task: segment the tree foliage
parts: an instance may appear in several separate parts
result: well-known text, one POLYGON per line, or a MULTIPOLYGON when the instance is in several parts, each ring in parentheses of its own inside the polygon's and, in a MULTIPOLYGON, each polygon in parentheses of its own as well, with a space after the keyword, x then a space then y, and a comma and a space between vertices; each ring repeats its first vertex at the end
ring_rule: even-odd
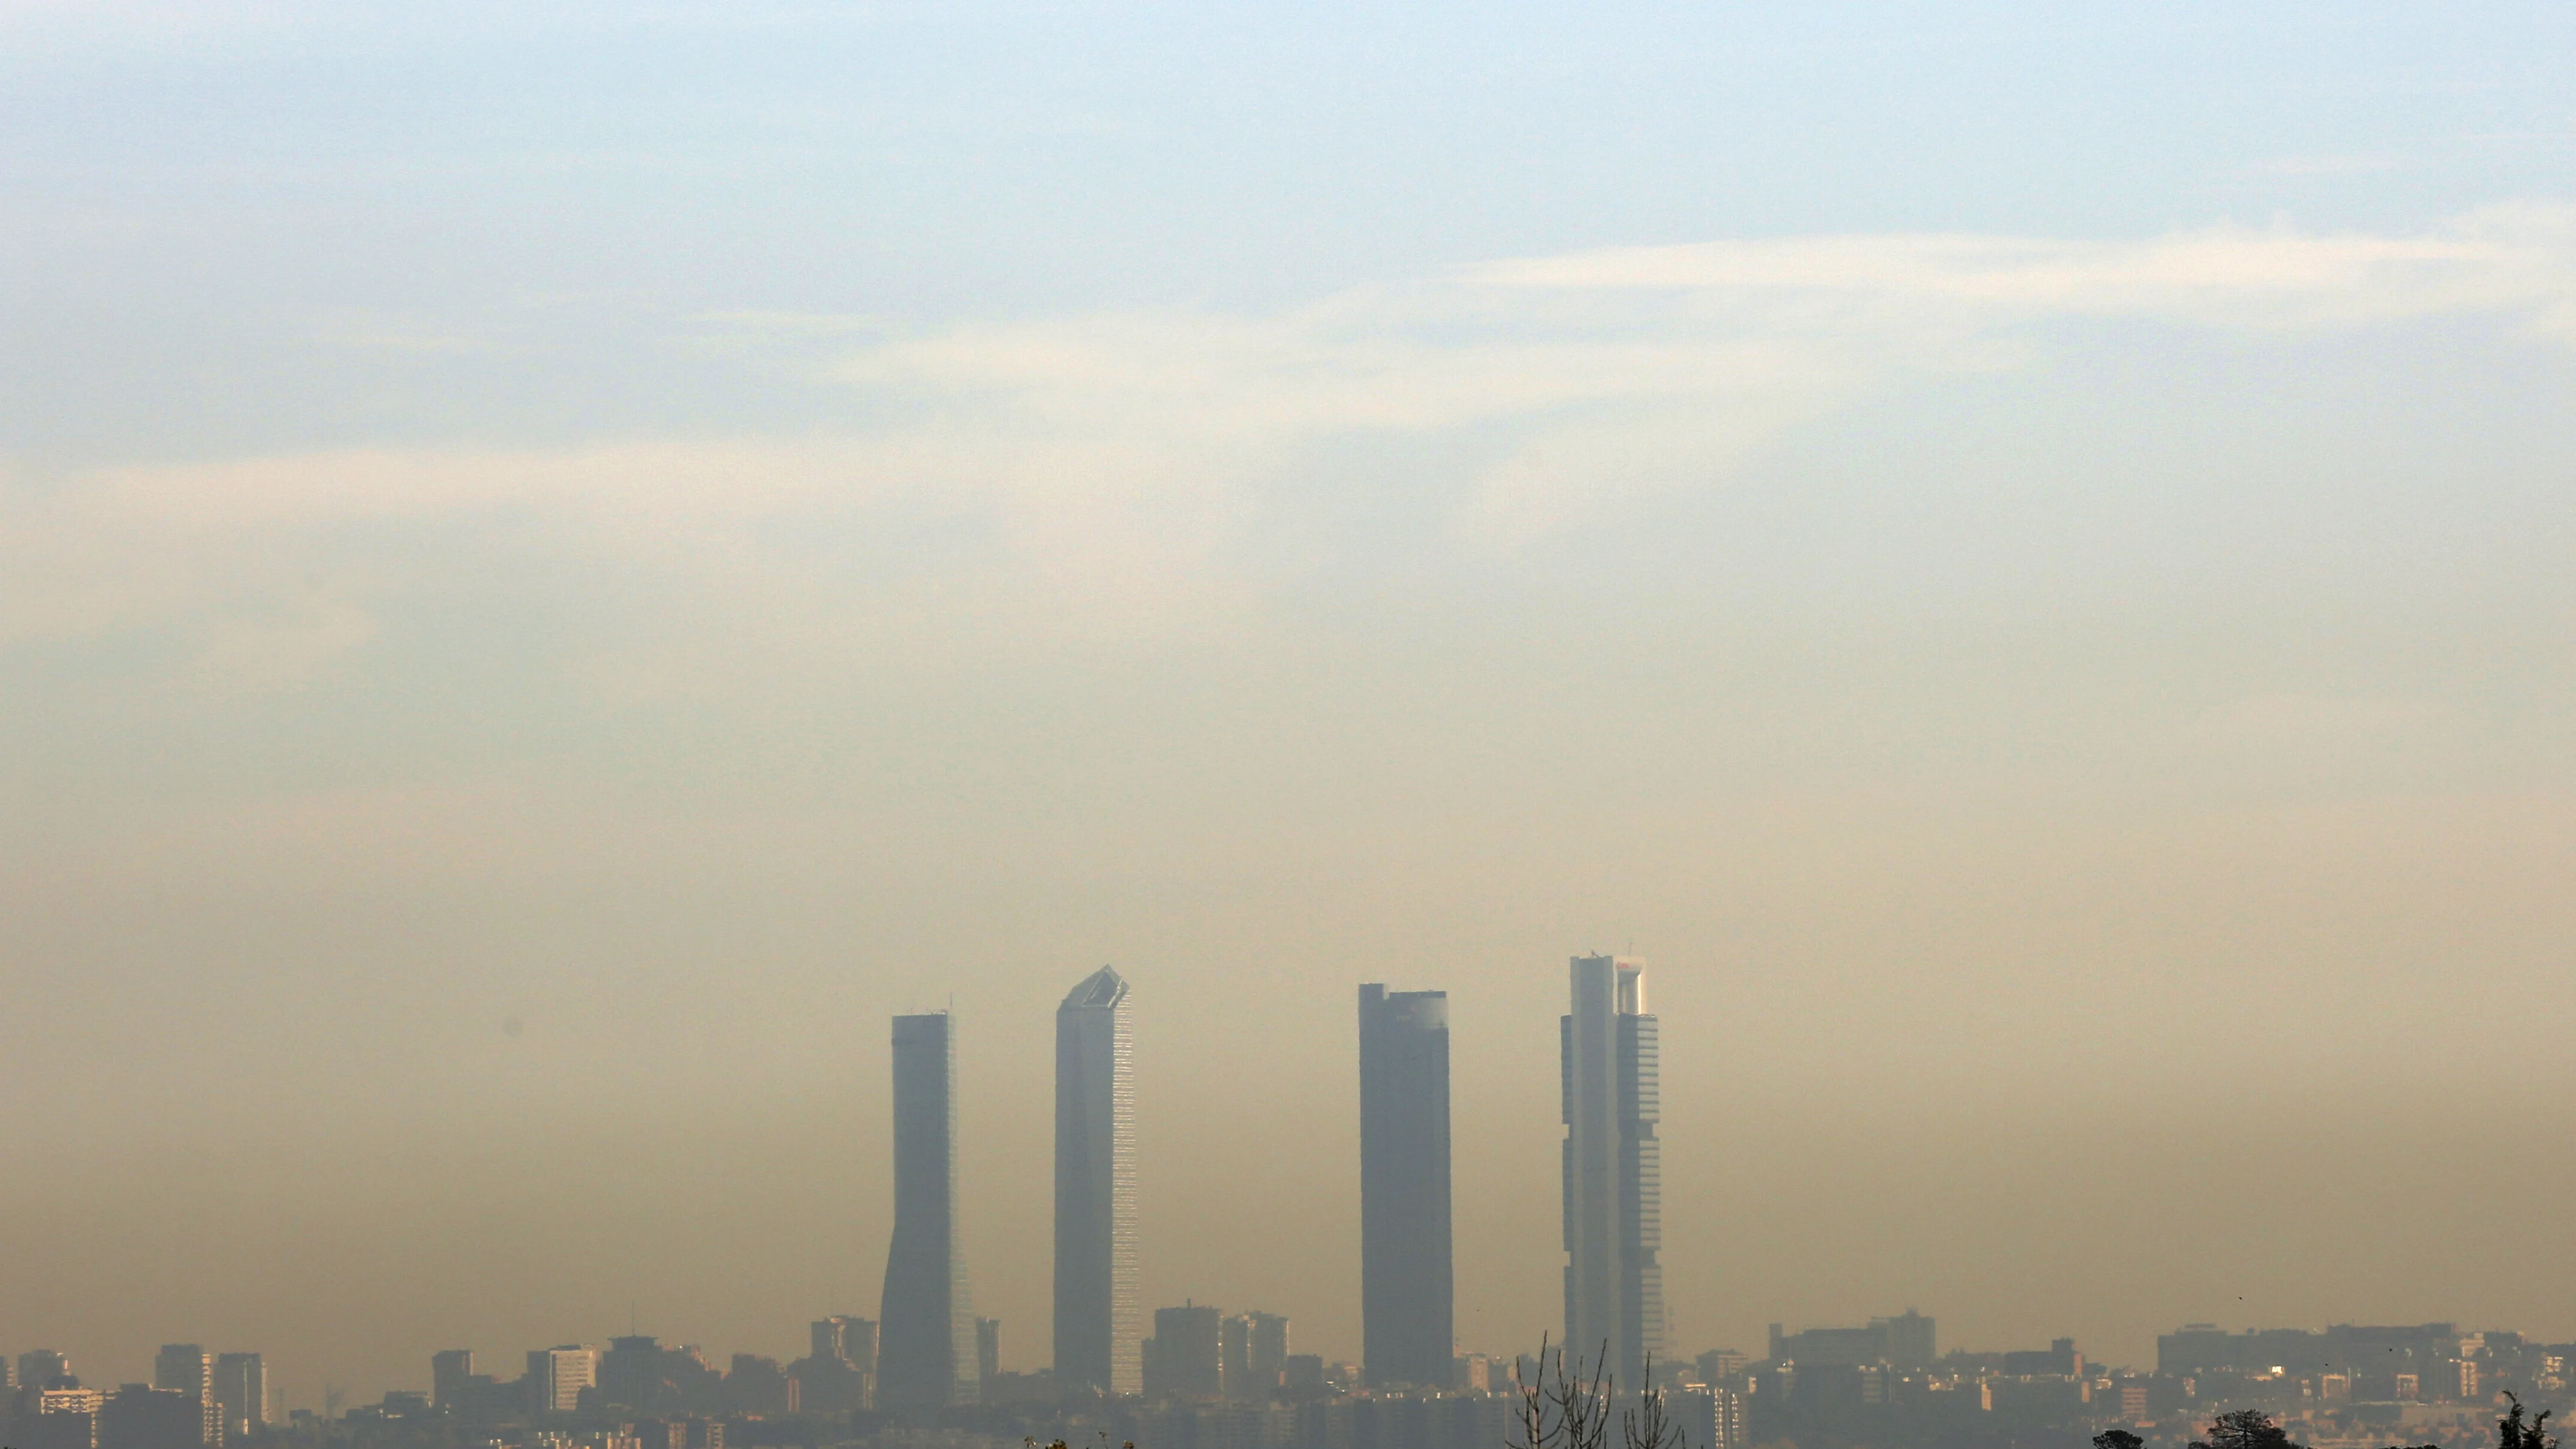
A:
POLYGON ((2208 1426, 2207 1439, 2194 1441, 2189 1449, 2295 1449, 2284 1430, 2261 1410, 2245 1409, 2220 1414, 2208 1426))
POLYGON ((2507 1390, 2505 1396, 2510 1406, 2508 1414, 2497 1421, 2499 1436, 2498 1449, 2557 1449, 2558 1438, 2545 1429, 2551 1411, 2544 1410, 2526 1420, 2526 1410, 2517 1396, 2507 1390))

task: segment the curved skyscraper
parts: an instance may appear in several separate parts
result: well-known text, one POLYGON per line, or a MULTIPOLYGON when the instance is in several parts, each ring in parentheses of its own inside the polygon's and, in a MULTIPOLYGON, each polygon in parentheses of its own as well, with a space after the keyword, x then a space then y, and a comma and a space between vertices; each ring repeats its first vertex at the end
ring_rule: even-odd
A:
POLYGON ((878 1366, 878 1402, 890 1406, 924 1406, 975 1402, 980 1396, 975 1322, 957 1230, 955 1051, 953 1017, 942 1013, 894 1017, 892 1042, 896 1213, 881 1303, 878 1366))
POLYGON ((1645 1012, 1641 963, 1602 956, 1572 959, 1570 1014, 1561 1019, 1562 1108, 1567 1130, 1563 1157, 1565 1240, 1569 1257, 1565 1284, 1567 1348, 1588 1360, 1605 1355, 1622 1391, 1642 1388, 1645 1360, 1661 1354, 1664 1322, 1660 1265, 1660 1145, 1654 1132, 1659 1114, 1659 1021, 1645 1012))
POLYGON ((1361 1146, 1363 1360, 1368 1384, 1449 1388, 1454 1364, 1452 1217, 1448 1005, 1444 992, 1389 992, 1379 983, 1359 987, 1361 1146))
POLYGON ((1125 1005, 1130 988, 1115 971, 1105 966, 1076 985, 1058 1008, 1057 1041, 1054 1307, 1054 1374, 1057 1383, 1128 1395, 1140 1391, 1142 1326, 1138 1288, 1131 1036, 1125 1005))

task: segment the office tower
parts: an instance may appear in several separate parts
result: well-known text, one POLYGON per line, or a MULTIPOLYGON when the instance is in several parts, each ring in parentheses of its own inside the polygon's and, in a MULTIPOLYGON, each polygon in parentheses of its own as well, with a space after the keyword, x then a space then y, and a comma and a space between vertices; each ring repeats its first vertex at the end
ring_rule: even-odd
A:
POLYGON ((1057 1012, 1056 1151, 1054 1293, 1054 1374, 1059 1385, 1125 1395, 1141 1390, 1141 1325, 1137 1278, 1137 1225, 1132 1047, 1126 1003, 1130 987, 1107 966, 1075 985, 1057 1012))
POLYGON ((474 1374, 472 1350, 458 1349, 436 1352, 432 1360, 432 1406, 453 1414, 467 1409, 474 1374))
POLYGON ((201 1398, 211 1395, 214 1357, 195 1344, 170 1344, 161 1347, 155 1359, 153 1389, 178 1392, 201 1398))
POLYGON ((1641 963, 1601 956, 1573 958, 1570 970, 1572 1012, 1561 1019, 1561 1102, 1567 1130, 1563 1151, 1565 1245, 1569 1256, 1565 1279, 1567 1349, 1587 1360, 1604 1355, 1621 1389, 1643 1388, 1645 1361, 1662 1353, 1663 1312, 1660 1266, 1660 1158, 1654 1127, 1659 1116, 1659 1022, 1645 1010, 1641 963))
POLYGON ((1427 1389, 1448 1387, 1454 1358, 1448 1006, 1444 992, 1395 992, 1370 983, 1359 989, 1361 1140, 1363 1361, 1370 1385, 1408 1384, 1427 1389))
POLYGON ((1224 1393, 1219 1310, 1215 1306, 1186 1305, 1155 1310, 1155 1335, 1142 1346, 1143 1391, 1148 1398, 1216 1399, 1224 1393))
POLYGON ((894 1017, 892 1034, 896 1213, 881 1302, 877 1394, 882 1405, 927 1406, 974 1402, 978 1397, 974 1320, 957 1226, 955 1051, 953 1016, 938 1013, 894 1017))
POLYGON ((71 1375, 71 1365, 67 1357, 51 1350, 34 1350, 19 1354, 16 1361, 16 1380, 20 1388, 42 1390, 51 1386, 52 1380, 71 1375))
POLYGON ((1000 1323, 997 1319, 978 1317, 975 1321, 978 1377, 980 1382, 988 1383, 1000 1373, 1000 1323))
POLYGON ((562 1345, 528 1352, 526 1383, 531 1411, 539 1414, 572 1412, 579 1408, 581 1392, 597 1384, 600 1350, 580 1345, 562 1345))
POLYGON ((240 1437, 265 1426, 269 1423, 267 1385, 263 1357, 257 1353, 223 1353, 215 1358, 213 1375, 213 1397, 221 1409, 226 1435, 240 1437))

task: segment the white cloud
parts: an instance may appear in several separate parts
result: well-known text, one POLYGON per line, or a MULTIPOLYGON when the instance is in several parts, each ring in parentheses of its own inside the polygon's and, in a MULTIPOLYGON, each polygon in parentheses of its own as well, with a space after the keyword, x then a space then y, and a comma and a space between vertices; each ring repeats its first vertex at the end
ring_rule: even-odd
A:
POLYGON ((2127 317, 2217 328, 2342 329, 2448 315, 2506 316, 2538 335, 2576 343, 2576 207, 2533 205, 2479 210, 2421 236, 2384 237, 2223 228, 2126 243, 1948 236, 1857 236, 1625 249, 1503 262, 1415 285, 1361 289, 1269 318, 1160 311, 980 325, 859 347, 835 371, 895 421, 816 438, 638 441, 515 451, 377 449, 108 470, 45 489, 0 485, 0 643, 143 631, 180 638, 210 668, 252 680, 312 670, 373 637, 372 611, 402 591, 453 586, 402 541, 448 527, 444 548, 511 547, 655 572, 680 619, 705 624, 735 600, 751 615, 728 626, 793 631, 826 616, 852 636, 908 630, 1191 630, 1259 588, 1242 563, 1272 502, 1309 484, 1314 447, 1382 434, 1454 441, 1452 547, 1498 558, 1660 492, 1709 487, 1780 433, 1924 371, 2007 367, 2046 319, 2127 317))

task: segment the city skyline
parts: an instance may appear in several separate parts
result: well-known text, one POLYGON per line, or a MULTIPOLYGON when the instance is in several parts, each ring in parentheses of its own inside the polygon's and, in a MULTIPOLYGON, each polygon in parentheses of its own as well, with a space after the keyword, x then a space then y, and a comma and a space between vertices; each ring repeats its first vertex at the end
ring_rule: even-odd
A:
POLYGON ((0 0, 0 1118, 0 1338, 72 1351, 99 1384, 152 1383, 159 1346, 252 1352, 281 1406, 419 1381, 425 1354, 484 1346, 460 1393, 478 1404, 551 1345, 683 1339, 795 1364, 813 1321, 885 1319, 889 1266, 935 1264, 884 1326, 891 1369, 934 1299, 949 1396, 987 1318, 1009 1375, 1055 1363, 1058 1003, 1105 961, 1131 982, 1134 1301, 1288 1317, 1302 1358, 1371 1358, 1358 983, 1447 994, 1451 1337, 1493 1350, 1565 1318, 1564 964, 1577 951, 1646 961, 1659 1038, 1662 1341, 1671 1354, 1936 1307, 1947 1340, 2145 1362, 2176 1324, 2480 1323, 2576 1342, 2576 1310, 2547 1278, 2576 1184, 2576 1075, 2549 1046, 2576 1009, 2576 428, 2576 8, 2525 4, 1558 6, 763 0, 0 0), (957 1026, 945 1247, 896 1255, 898 1116, 886 1021, 947 1008, 957 1026))

